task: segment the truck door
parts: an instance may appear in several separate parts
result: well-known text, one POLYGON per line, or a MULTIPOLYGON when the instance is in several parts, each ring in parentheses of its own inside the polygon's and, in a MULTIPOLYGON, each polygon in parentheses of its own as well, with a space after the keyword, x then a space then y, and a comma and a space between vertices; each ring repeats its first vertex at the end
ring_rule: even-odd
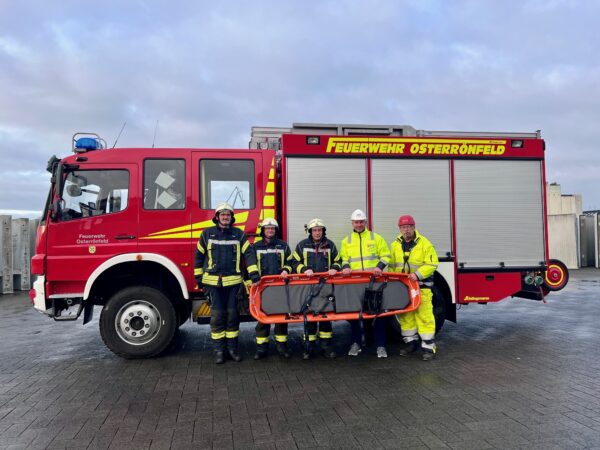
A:
POLYGON ((191 208, 190 202, 191 176, 188 151, 187 155, 183 154, 174 156, 170 158, 144 158, 140 183, 142 195, 139 215, 140 237, 138 244, 138 251, 142 253, 151 253, 166 257, 177 266, 188 282, 188 288, 192 288, 191 279, 193 272, 193 266, 190 261, 190 249, 191 208))
POLYGON ((53 293, 81 294, 86 281, 93 271, 104 261, 115 255, 137 251, 138 221, 138 196, 136 187, 137 173, 137 166, 132 164, 88 164, 67 172, 62 194, 63 204, 60 214, 56 221, 50 222, 48 227, 47 268, 46 274, 48 282, 53 283, 53 293))

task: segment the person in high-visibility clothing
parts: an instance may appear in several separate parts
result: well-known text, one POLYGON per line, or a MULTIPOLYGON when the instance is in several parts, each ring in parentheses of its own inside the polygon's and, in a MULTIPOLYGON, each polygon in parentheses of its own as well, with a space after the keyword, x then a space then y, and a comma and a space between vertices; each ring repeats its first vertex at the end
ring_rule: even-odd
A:
MULTIPOLYGON (((388 246, 383 237, 367 229, 367 216, 362 210, 358 209, 351 214, 351 221, 353 230, 351 234, 343 239, 340 248, 340 254, 342 261, 342 273, 349 276, 353 270, 372 271, 374 276, 380 276, 390 261, 390 252, 388 246)), ((374 320, 373 328, 376 348, 378 358, 386 358, 387 354, 385 346, 385 322, 384 318, 374 320)), ((358 356, 362 349, 363 334, 361 320, 350 320, 352 335, 352 344, 348 352, 348 356, 358 356)))
POLYGON ((241 260, 243 255, 248 273, 253 282, 258 282, 260 278, 254 254, 244 232, 238 228, 233 227, 235 220, 233 207, 227 203, 221 203, 216 207, 213 219, 215 226, 205 229, 201 234, 196 246, 194 275, 199 288, 204 286, 210 295, 211 303, 211 337, 213 341, 215 352, 215 363, 222 364, 225 360, 225 350, 234 361, 239 362, 242 358, 238 351, 239 325, 240 321, 237 300, 237 295, 243 280, 241 268, 241 260))
MULTIPOLYGON (((310 277, 319 272, 326 272, 333 277, 341 267, 341 260, 335 243, 326 237, 326 225, 319 217, 309 221, 305 228, 310 236, 298 243, 292 256, 291 260, 297 273, 303 273, 310 277)), ((335 358, 336 354, 332 345, 333 332, 331 321, 322 321, 320 322, 311 322, 307 324, 308 341, 303 354, 303 359, 309 359, 314 351, 314 344, 316 340, 318 327, 321 350, 324 356, 328 358, 335 358)))
MULTIPOLYGON (((267 218, 262 221, 260 235, 262 239, 256 242, 253 246, 256 255, 258 268, 260 276, 273 275, 279 275, 285 279, 292 271, 289 259, 291 256, 291 251, 287 243, 277 237, 279 226, 277 221, 273 218, 267 218)), ((270 324, 265 324, 258 322, 256 326, 256 338, 257 348, 254 358, 256 360, 264 358, 268 355, 270 324)), ((292 357, 287 345, 288 337, 288 323, 276 323, 274 330, 277 351, 281 357, 286 359, 292 357)))
POLYGON ((414 217, 408 215, 404 215, 399 218, 398 223, 400 234, 391 245, 390 271, 408 273, 411 280, 418 281, 421 289, 421 304, 416 311, 400 314, 396 316, 400 323, 403 339, 406 344, 405 348, 400 350, 400 355, 405 356, 419 350, 419 339, 421 340, 420 347, 422 351, 422 360, 427 361, 432 360, 436 352, 435 339, 435 320, 433 312, 432 297, 433 275, 439 263, 437 254, 431 242, 416 230, 414 217))

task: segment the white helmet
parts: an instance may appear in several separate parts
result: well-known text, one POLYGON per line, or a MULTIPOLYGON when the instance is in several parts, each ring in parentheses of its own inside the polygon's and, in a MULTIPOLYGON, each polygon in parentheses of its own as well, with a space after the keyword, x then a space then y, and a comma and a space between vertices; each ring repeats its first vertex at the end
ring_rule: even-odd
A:
POLYGON ((231 220, 231 224, 232 226, 235 221, 235 219, 234 210, 232 206, 226 202, 221 202, 223 203, 218 204, 216 208, 215 209, 215 214, 212 220, 214 224, 218 224, 218 219, 217 219, 220 212, 226 211, 230 212, 232 217, 231 220))
POLYGON ((231 212, 231 214, 234 214, 234 210, 232 206, 226 202, 221 202, 223 203, 218 204, 216 208, 215 209, 215 215, 216 215, 223 211, 227 210, 231 212))
POLYGON ((324 229, 326 228, 325 224, 322 220, 318 218, 313 218, 315 219, 310 220, 306 226, 306 229, 309 233, 311 229, 315 227, 321 227, 324 229))
POLYGON ((261 224, 261 227, 273 226, 274 227, 279 228, 278 222, 273 218, 267 218, 263 220, 261 224))
POLYGON ((351 216, 351 220, 356 221, 368 220, 367 219, 366 215, 362 210, 358 209, 354 211, 351 216))
POLYGON ((265 227, 275 227, 275 235, 277 235, 279 231, 279 226, 277 221, 273 218, 266 218, 261 222, 260 227, 261 227, 260 232, 260 236, 264 238, 265 238, 265 227))

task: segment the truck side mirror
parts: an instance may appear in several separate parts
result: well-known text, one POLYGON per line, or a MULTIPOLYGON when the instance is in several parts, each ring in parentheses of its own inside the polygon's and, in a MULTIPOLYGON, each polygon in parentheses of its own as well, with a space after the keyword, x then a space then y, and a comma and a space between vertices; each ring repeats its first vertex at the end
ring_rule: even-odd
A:
POLYGON ((78 197, 82 195, 82 189, 76 184, 70 184, 70 185, 66 187, 66 191, 69 196, 72 197, 78 197))

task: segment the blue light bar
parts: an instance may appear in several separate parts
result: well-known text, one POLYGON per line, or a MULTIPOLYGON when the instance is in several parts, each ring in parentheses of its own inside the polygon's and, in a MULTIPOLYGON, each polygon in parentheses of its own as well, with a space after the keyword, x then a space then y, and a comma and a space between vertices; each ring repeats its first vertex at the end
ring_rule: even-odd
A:
POLYGON ((75 145, 75 149, 88 150, 97 150, 103 148, 101 143, 99 139, 95 138, 87 137, 83 137, 76 140, 75 145))

